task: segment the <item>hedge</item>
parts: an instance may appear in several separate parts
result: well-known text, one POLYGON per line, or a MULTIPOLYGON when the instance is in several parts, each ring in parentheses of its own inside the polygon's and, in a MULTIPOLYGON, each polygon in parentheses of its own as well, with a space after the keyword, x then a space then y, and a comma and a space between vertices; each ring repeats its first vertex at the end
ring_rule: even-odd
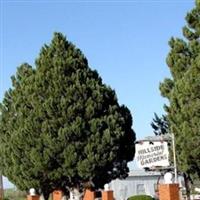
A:
POLYGON ((150 196, 146 195, 135 195, 137 196, 132 196, 127 199, 130 200, 153 200, 155 199, 150 196))

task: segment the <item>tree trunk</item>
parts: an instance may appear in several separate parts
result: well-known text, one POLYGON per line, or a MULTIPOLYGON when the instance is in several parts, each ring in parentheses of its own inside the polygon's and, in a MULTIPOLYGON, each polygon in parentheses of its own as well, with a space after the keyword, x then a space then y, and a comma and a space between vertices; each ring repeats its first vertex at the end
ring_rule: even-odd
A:
POLYGON ((186 191, 187 200, 191 200, 190 195, 190 190, 189 179, 186 173, 183 173, 184 180, 186 191))
POLYGON ((49 194, 49 191, 44 190, 43 192, 43 196, 45 200, 48 200, 50 192, 49 194))

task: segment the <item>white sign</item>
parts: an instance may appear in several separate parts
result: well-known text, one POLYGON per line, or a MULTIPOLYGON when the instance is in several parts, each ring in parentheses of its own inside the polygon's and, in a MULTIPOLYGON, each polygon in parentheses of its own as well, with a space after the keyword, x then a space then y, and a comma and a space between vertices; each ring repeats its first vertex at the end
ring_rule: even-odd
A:
POLYGON ((143 168, 160 167, 164 167, 169 166, 169 155, 167 142, 161 141, 149 142, 151 141, 144 141, 146 142, 137 143, 136 146, 136 152, 135 157, 137 164, 139 168, 143 168))

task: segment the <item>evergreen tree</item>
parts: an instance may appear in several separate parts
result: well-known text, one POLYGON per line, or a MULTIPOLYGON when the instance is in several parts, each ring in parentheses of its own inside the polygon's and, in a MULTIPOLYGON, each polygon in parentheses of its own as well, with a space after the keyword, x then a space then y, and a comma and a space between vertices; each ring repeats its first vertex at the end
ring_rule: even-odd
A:
POLYGON ((155 135, 157 136, 164 135, 168 133, 169 133, 169 124, 167 120, 167 117, 164 115, 163 114, 160 118, 156 113, 154 113, 154 117, 152 122, 151 124, 151 128, 152 126, 155 135))
POLYGON ((171 48, 167 60, 167 64, 170 70, 172 76, 171 79, 165 79, 163 83, 160 86, 161 94, 169 100, 169 105, 164 107, 167 112, 167 117, 169 121, 171 131, 175 134, 178 164, 179 169, 191 176, 200 178, 200 1, 196 0, 196 6, 186 17, 187 25, 183 29, 183 34, 186 39, 173 38, 168 42, 171 48))
POLYGON ((50 45, 44 45, 35 63, 35 68, 26 63, 21 65, 18 69, 16 75, 12 77, 12 88, 6 92, 3 101, 0 105, 1 110, 0 119, 0 169, 16 186, 22 190, 27 190, 33 187, 47 199, 50 192, 56 189, 60 189, 67 193, 66 189, 75 187, 80 189, 86 185, 94 184, 94 188, 102 188, 104 184, 109 182, 115 178, 125 178, 128 173, 127 162, 133 159, 135 151, 134 140, 135 142, 135 134, 131 127, 132 125, 132 119, 131 114, 127 107, 118 105, 117 97, 114 90, 104 84, 96 71, 89 68, 87 60, 81 52, 60 33, 55 33, 52 41, 50 45))

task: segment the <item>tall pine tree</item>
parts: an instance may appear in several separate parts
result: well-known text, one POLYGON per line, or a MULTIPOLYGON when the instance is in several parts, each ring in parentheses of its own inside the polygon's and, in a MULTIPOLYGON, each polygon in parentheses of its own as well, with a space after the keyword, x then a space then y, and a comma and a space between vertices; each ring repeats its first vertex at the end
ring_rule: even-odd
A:
POLYGON ((167 117, 164 115, 163 114, 160 118, 156 113, 154 113, 154 117, 152 123, 151 121, 151 126, 153 129, 155 135, 158 136, 165 135, 169 133, 169 122, 167 121, 167 117))
POLYGON ((161 94, 169 100, 169 105, 165 107, 167 113, 171 131, 175 134, 178 164, 179 168, 194 178, 200 178, 200 1, 196 0, 195 8, 186 16, 187 25, 183 29, 184 39, 172 38, 169 42, 171 49, 167 58, 167 64, 170 70, 172 77, 171 79, 165 79, 163 83, 160 86, 161 94))
POLYGON ((12 81, 13 87, 7 91, 1 104, 0 125, 0 169, 19 189, 26 190, 33 187, 39 192, 44 194, 45 198, 55 189, 60 189, 66 192, 68 188, 81 188, 88 183, 93 183, 95 188, 101 188, 105 184, 115 178, 123 178, 127 176, 128 172, 127 162, 133 160, 135 149, 134 144, 135 138, 135 134, 132 128, 132 119, 130 111, 123 105, 119 105, 114 90, 104 84, 96 71, 89 68, 87 60, 81 52, 60 33, 55 33, 51 44, 43 46, 39 56, 36 60, 34 68, 28 64, 22 64, 18 69, 16 75, 12 77, 12 81))

